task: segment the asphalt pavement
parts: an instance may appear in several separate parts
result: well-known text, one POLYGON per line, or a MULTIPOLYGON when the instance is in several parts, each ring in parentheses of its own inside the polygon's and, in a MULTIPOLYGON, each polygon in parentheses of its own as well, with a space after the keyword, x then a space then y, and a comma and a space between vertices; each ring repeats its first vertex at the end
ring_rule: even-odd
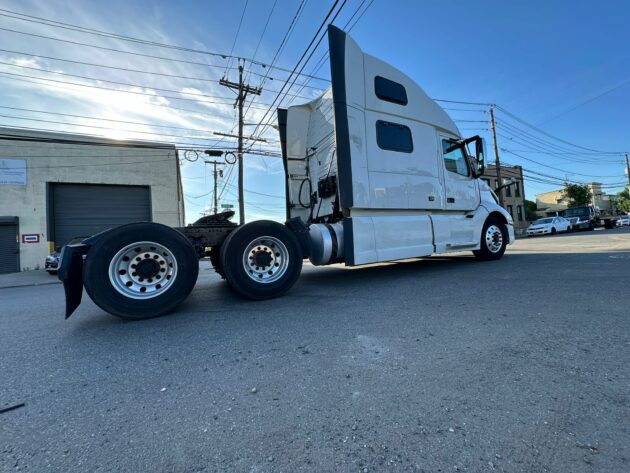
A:
POLYGON ((283 298, 255 303, 241 299, 204 262, 196 289, 176 313, 156 319, 131 323, 106 315, 87 298, 72 317, 64 321, 63 288, 58 284, 0 289, 0 471, 59 472, 495 472, 630 472, 630 319, 628 285, 630 273, 630 230, 618 229, 519 240, 500 262, 479 262, 466 254, 352 268, 307 266, 295 287, 283 298))

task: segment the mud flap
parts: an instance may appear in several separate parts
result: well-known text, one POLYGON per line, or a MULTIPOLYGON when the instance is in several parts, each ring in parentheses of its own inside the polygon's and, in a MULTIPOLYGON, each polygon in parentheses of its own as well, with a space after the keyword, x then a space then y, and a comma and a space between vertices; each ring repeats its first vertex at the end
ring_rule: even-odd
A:
POLYGON ((82 244, 68 245, 64 246, 62 251, 58 273, 58 278, 63 282, 66 301, 66 308, 65 317, 67 320, 81 303, 83 288, 83 257, 88 251, 91 245, 82 244))

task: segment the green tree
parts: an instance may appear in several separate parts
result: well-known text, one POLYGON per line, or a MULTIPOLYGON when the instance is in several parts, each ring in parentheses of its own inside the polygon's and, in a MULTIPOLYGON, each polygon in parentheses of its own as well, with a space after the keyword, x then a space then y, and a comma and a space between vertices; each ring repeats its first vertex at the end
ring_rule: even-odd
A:
POLYGON ((630 192, 628 187, 618 194, 617 203, 616 202, 617 209, 619 213, 626 214, 630 213, 630 192))
POLYGON ((571 184, 565 181, 563 192, 564 196, 569 199, 569 207, 579 207, 591 205, 593 195, 588 186, 580 184, 571 184))
POLYGON ((525 200, 526 218, 526 220, 530 221, 534 221, 538 219, 537 212, 537 203, 529 200, 525 200))

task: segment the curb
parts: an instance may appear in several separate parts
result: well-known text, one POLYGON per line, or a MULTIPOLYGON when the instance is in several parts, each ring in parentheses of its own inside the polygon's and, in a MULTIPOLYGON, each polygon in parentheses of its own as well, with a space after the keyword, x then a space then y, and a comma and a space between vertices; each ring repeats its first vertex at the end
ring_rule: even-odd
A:
POLYGON ((3 289, 26 287, 41 286, 45 285, 62 284, 62 282, 60 281, 51 281, 49 282, 27 283, 22 284, 6 285, 0 286, 0 290, 3 289))

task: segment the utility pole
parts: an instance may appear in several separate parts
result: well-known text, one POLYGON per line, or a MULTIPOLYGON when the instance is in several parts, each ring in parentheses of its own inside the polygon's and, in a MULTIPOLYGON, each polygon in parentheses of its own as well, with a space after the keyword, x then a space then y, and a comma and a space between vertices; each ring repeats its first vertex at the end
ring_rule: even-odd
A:
POLYGON ((626 171, 628 182, 628 188, 630 192, 630 167, 629 160, 627 152, 625 155, 626 167, 626 171))
POLYGON ((261 94, 261 88, 251 87, 243 82, 243 65, 239 63, 239 82, 235 83, 223 78, 218 82, 225 87, 239 91, 237 97, 234 107, 238 107, 239 120, 238 131, 238 189, 239 211, 239 219, 241 226, 245 220, 244 205, 243 172, 243 127, 244 123, 243 108, 245 100, 248 94, 257 95, 261 94))
POLYGON ((495 159, 495 165, 498 184, 497 188, 497 192, 499 200, 500 206, 504 208, 504 203, 502 183, 500 167, 500 163, 497 144, 495 129, 494 111, 494 107, 492 104, 489 109, 490 116, 491 122, 491 131, 493 142, 494 153, 495 159))
POLYGON ((214 185, 214 194, 213 192, 214 200, 214 205, 213 209, 215 214, 219 213, 218 212, 218 198, 217 189, 218 177, 223 177, 223 169, 217 169, 217 165, 222 165, 225 163, 218 161, 203 161, 207 164, 212 164, 214 169, 213 171, 214 185))

